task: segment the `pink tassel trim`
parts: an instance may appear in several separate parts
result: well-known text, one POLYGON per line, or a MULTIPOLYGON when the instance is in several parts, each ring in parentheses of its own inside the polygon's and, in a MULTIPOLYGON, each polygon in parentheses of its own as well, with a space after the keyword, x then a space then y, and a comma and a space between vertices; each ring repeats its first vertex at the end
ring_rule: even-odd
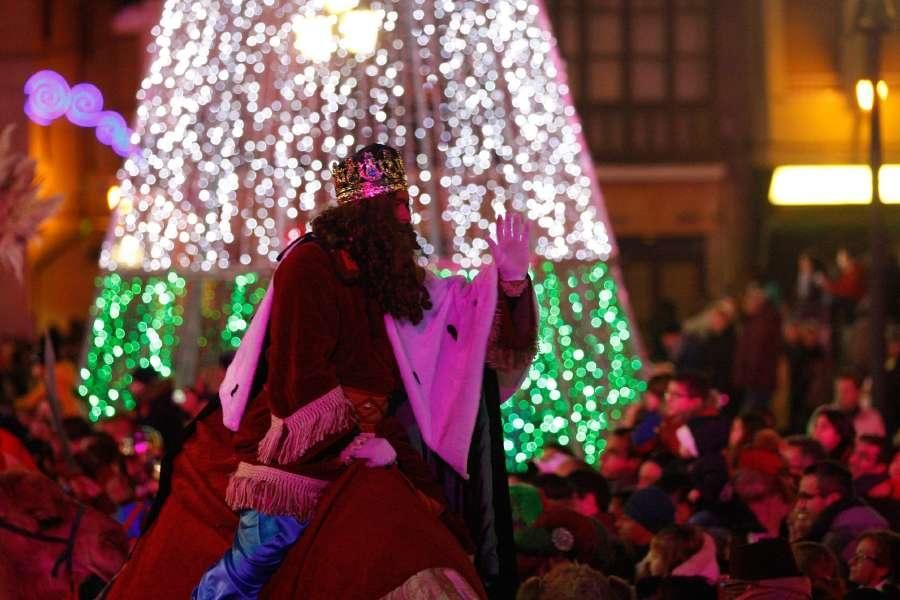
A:
POLYGON ((447 568, 430 568, 418 572, 409 578, 400 586, 381 598, 380 600, 414 600, 424 598, 436 598, 460 600, 478 600, 479 596, 463 576, 453 569, 447 568))
POLYGON ((356 418, 353 406, 344 394, 342 388, 338 386, 322 396, 298 409, 288 417, 283 419, 272 415, 269 429, 259 444, 257 456, 261 462, 269 464, 288 464, 300 459, 308 449, 331 434, 338 433, 355 425, 356 418))
POLYGON ((229 481, 226 493, 226 503, 234 510, 251 509, 273 515, 290 515, 302 520, 307 520, 311 517, 322 494, 329 482, 281 471, 275 468, 241 462, 229 481))

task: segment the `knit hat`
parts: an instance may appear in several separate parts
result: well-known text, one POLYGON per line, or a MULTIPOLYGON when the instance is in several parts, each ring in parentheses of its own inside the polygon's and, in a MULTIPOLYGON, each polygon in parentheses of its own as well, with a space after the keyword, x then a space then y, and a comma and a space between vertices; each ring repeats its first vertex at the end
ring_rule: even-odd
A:
POLYGON ((509 486, 510 500, 512 512, 512 517, 514 524, 528 526, 532 525, 541 514, 543 510, 543 506, 540 491, 534 486, 527 484, 519 483, 509 486))
POLYGON ((526 527, 516 532, 514 537, 517 550, 520 554, 532 556, 563 556, 599 568, 604 567, 610 556, 608 536, 603 526, 589 518, 569 509, 561 508, 553 508, 543 513, 531 527, 526 527))
POLYGON ((778 475, 781 471, 785 469, 785 464, 783 459, 779 454, 763 448, 751 447, 741 451, 738 457, 737 468, 756 471, 771 476, 778 475))
POLYGON ((654 486, 650 486, 633 493, 624 506, 624 514, 635 521, 654 534, 674 522, 675 510, 674 504, 668 495, 660 489, 654 486))

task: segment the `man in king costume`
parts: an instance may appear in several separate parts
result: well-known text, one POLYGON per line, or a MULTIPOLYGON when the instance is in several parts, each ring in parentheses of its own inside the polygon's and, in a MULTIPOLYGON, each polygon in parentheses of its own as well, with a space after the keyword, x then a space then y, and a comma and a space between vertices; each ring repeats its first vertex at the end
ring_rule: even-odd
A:
POLYGON ((477 598, 510 596, 515 580, 498 405, 514 390, 532 358, 537 326, 536 305, 527 272, 530 252, 528 226, 518 214, 497 221, 497 241, 488 240, 494 260, 471 283, 460 277, 439 279, 416 265, 418 247, 411 223, 405 170, 398 151, 375 143, 332 167, 338 204, 313 221, 312 232, 287 248, 220 389, 221 405, 209 406, 190 427, 190 435, 169 461, 154 518, 125 567, 108 590, 108 598, 185 597, 193 590, 194 598, 477 598))

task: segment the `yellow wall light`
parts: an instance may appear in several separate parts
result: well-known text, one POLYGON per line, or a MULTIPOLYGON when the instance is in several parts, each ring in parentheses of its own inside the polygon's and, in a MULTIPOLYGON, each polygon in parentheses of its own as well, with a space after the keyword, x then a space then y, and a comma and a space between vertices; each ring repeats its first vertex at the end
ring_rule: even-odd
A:
MULTIPOLYGON (((871 174, 869 166, 864 165, 784 165, 775 168, 769 190, 769 200, 771 204, 779 206, 810 206, 863 205, 870 204, 872 197, 871 174)), ((879 175, 879 190, 882 203, 889 204, 900 204, 900 164, 882 165, 879 175)))
POLYGON ((868 79, 862 79, 857 81, 855 89, 857 102, 860 109, 867 112, 873 109, 875 93, 877 89, 878 96, 882 102, 887 100, 889 90, 887 83, 883 80, 879 80, 876 86, 873 87, 872 81, 868 79))
POLYGON ((107 192, 107 203, 110 210, 115 210, 119 204, 121 199, 121 191, 118 185, 112 185, 107 192))

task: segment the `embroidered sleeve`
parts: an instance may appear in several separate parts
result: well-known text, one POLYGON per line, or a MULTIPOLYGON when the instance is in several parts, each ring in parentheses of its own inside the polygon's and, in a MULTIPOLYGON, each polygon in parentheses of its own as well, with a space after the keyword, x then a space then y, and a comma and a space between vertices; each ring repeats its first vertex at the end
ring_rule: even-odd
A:
POLYGON ((258 446, 258 460, 268 464, 278 463, 287 464, 297 461, 312 447, 334 436, 341 436, 356 426, 355 412, 352 405, 345 396, 341 387, 337 386, 321 397, 306 404, 287 417, 282 418, 272 414, 270 428, 258 446))
POLYGON ((509 371, 526 367, 533 359, 536 348, 537 324, 535 301, 531 280, 527 278, 518 282, 499 281, 501 293, 498 297, 492 332, 489 342, 487 360, 488 365, 500 371, 509 371))
POLYGON ((258 448, 258 457, 262 462, 286 464, 297 461, 314 445, 322 446, 347 434, 356 426, 353 408, 340 387, 333 358, 339 330, 339 317, 336 301, 339 285, 330 259, 326 252, 316 244, 310 243, 300 247, 287 256, 276 272, 269 335, 267 390, 272 418, 270 427, 258 448))
POLYGON ((529 279, 527 279, 512 281, 500 280, 500 285, 503 295, 509 298, 519 298, 527 288, 529 284, 529 279))

